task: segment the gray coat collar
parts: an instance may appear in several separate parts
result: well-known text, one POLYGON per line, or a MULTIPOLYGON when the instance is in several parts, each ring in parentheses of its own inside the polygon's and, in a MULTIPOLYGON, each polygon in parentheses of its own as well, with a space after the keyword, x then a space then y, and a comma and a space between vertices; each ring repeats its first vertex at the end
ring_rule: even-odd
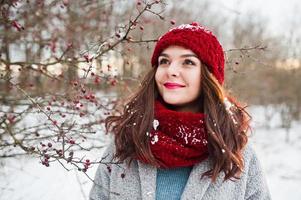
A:
POLYGON ((141 186, 141 192, 142 200, 153 200, 155 199, 156 179, 157 170, 154 166, 148 165, 143 163, 138 160, 138 167, 140 180, 141 186))
MULTIPOLYGON (((211 182, 211 178, 205 177, 201 179, 201 175, 205 172, 209 170, 210 170, 210 162, 208 158, 200 163, 193 166, 193 168, 190 174, 186 185, 182 195, 181 199, 185 200, 187 199, 191 199, 191 194, 195 194, 194 199, 202 199, 211 182), (197 193, 194 191, 198 191, 197 193)), ((156 181, 157 169, 154 167, 150 165, 145 164, 139 161, 138 162, 138 167, 140 180, 141 184, 142 200, 153 200, 155 199, 156 189, 156 181)))

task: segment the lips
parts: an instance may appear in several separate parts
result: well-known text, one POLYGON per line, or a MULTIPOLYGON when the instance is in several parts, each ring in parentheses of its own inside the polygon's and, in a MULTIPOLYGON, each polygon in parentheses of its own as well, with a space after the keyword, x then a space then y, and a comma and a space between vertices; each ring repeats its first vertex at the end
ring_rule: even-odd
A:
POLYGON ((175 83, 168 82, 164 83, 164 86, 169 89, 173 89, 185 87, 186 86, 176 83, 175 83))

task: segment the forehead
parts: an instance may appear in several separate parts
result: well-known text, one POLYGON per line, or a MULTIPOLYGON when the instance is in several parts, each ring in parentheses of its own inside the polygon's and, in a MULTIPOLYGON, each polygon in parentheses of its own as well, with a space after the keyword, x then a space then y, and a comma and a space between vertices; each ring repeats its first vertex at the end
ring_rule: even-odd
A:
POLYGON ((170 46, 163 50, 159 56, 180 56, 185 55, 189 56, 189 55, 197 57, 196 56, 196 54, 192 51, 191 50, 181 46, 177 46, 171 45, 173 46, 170 46))

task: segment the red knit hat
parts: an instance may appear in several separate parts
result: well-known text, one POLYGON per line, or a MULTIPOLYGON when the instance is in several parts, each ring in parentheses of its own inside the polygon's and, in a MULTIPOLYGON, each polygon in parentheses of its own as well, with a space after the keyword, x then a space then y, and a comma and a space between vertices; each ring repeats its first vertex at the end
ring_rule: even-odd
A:
POLYGON ((221 85, 223 85, 224 79, 224 56, 223 49, 221 45, 217 39, 212 33, 204 27, 195 22, 189 24, 183 24, 177 27, 170 29, 169 31, 159 38, 154 50, 151 61, 152 66, 158 66, 158 58, 164 49, 171 45, 175 45, 182 46, 191 50, 196 54, 203 63, 207 66, 209 70, 215 77, 221 85))

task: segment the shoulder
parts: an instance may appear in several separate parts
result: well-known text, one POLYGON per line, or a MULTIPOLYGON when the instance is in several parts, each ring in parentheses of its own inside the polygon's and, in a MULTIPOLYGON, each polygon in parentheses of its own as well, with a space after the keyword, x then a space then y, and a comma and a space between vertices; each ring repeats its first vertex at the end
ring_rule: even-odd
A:
POLYGON ((99 170, 103 170, 110 173, 111 175, 111 171, 116 168, 117 169, 121 167, 121 168, 125 168, 126 166, 126 162, 124 161, 122 162, 120 161, 115 157, 116 153, 116 148, 115 141, 113 138, 110 142, 105 145, 103 152, 101 155, 101 156, 98 161, 99 162, 99 166, 98 168, 99 170))
POLYGON ((116 149, 114 139, 113 139, 103 148, 105 148, 103 153, 101 157, 101 160, 104 161, 113 161, 115 153, 116 153, 116 149))
POLYGON ((252 145, 252 144, 248 143, 244 150, 243 154, 244 156, 244 174, 243 176, 245 177, 246 183, 245 199, 271 199, 268 187, 265 176, 265 172, 262 168, 260 160, 258 158, 257 154, 252 145))
POLYGON ((261 172, 261 166, 259 159, 255 150, 253 146, 249 141, 243 150, 243 156, 245 168, 245 170, 260 170, 261 172))
POLYGON ((90 191, 89 198, 91 200, 109 199, 110 195, 110 174, 111 168, 109 163, 111 163, 113 159, 114 151, 114 147, 112 143, 112 142, 106 146, 102 156, 99 162, 100 162, 98 167, 93 181, 93 185, 90 191))
POLYGON ((98 159, 99 164, 96 172, 95 181, 103 181, 107 182, 109 179, 111 173, 111 169, 114 164, 112 163, 116 163, 116 161, 114 161, 115 148, 114 141, 115 140, 111 141, 106 145, 105 146, 101 157, 99 158, 98 159))
POLYGON ((245 159, 250 159, 254 157, 256 157, 256 152, 254 148, 253 144, 252 144, 249 142, 248 142, 242 151, 243 151, 243 155, 245 159))

